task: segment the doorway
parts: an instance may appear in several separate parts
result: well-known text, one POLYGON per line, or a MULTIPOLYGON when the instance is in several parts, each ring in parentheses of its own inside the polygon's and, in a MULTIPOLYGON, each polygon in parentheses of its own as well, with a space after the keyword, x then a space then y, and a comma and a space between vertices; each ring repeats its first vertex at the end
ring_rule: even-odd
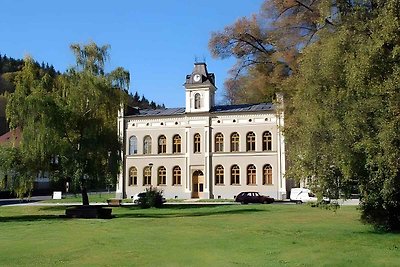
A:
POLYGON ((204 176, 202 171, 198 170, 197 170, 193 172, 192 177, 192 198, 199 198, 199 193, 202 193, 204 190, 204 176))

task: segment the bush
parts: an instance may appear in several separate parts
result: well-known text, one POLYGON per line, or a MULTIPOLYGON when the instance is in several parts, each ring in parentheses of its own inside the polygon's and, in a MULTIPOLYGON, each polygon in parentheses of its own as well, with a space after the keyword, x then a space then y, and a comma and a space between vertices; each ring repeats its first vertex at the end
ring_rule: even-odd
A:
POLYGON ((144 197, 140 198, 139 197, 138 204, 141 208, 149 208, 154 207, 158 208, 162 206, 163 202, 163 199, 162 190, 158 190, 158 189, 154 187, 149 187, 151 188, 146 189, 146 193, 144 197))

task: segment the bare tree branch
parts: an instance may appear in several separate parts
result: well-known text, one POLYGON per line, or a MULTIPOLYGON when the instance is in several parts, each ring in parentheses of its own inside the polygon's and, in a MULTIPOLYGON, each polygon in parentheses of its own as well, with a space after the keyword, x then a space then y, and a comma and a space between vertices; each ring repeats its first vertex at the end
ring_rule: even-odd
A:
POLYGON ((310 11, 310 12, 314 12, 313 8, 312 10, 311 8, 300 1, 296 0, 296 3, 298 3, 298 5, 303 7, 310 11))

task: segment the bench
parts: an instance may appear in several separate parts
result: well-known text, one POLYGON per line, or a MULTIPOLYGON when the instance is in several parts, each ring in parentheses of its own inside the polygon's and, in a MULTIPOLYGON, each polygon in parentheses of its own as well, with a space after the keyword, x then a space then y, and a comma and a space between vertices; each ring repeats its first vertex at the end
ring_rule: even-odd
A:
POLYGON ((107 202, 108 206, 121 206, 122 199, 118 199, 114 198, 112 199, 108 199, 107 202))

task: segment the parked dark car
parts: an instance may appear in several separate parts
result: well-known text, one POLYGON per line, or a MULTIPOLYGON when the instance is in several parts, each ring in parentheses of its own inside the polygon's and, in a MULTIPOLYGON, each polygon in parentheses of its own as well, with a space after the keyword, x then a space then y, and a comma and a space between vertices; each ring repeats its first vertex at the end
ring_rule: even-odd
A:
POLYGON ((259 203, 270 204, 274 202, 274 198, 267 196, 261 195, 257 192, 242 192, 235 198, 235 202, 239 202, 243 204, 254 203, 259 203))

